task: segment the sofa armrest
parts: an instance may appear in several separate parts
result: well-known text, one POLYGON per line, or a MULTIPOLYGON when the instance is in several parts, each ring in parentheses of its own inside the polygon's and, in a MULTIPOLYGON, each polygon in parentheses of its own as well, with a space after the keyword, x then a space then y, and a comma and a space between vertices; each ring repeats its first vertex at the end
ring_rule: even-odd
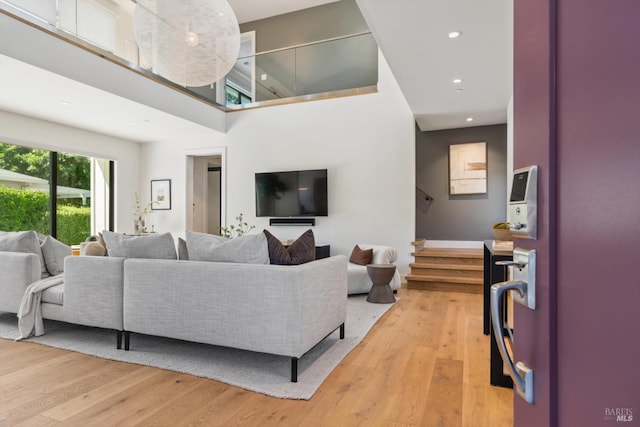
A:
POLYGON ((9 252, 0 252, 0 311, 14 313, 18 313, 22 299, 27 287, 32 283, 41 279, 41 268, 39 256, 31 253, 9 252))
POLYGON ((300 315, 302 327, 300 333, 300 348, 304 350, 302 354, 312 348, 338 326, 346 321, 346 317, 348 290, 347 269, 348 260, 343 254, 320 260, 298 266, 302 277, 300 290, 301 310, 300 315))
POLYGON ((395 262, 398 258, 398 254, 396 249, 392 247, 380 245, 361 244, 357 245, 362 249, 373 249, 373 255, 372 264, 391 264, 395 262))
POLYGON ((64 321, 89 326, 121 330, 123 329, 123 306, 124 264, 125 258, 113 257, 69 256, 65 258, 64 306, 64 321))

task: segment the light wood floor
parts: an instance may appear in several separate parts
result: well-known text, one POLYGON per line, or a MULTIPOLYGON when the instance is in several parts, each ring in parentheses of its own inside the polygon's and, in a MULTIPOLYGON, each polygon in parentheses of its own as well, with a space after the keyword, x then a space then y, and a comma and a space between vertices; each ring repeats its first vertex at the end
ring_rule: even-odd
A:
POLYGON ((125 426, 129 425, 160 426, 357 426, 482 426, 501 427, 512 426, 512 391, 489 386, 489 337, 482 335, 482 296, 462 293, 412 290, 402 288, 398 294, 400 300, 374 327, 367 337, 331 374, 309 402, 276 399, 209 380, 158 369, 105 360, 30 343, 0 340, 0 426, 125 426))

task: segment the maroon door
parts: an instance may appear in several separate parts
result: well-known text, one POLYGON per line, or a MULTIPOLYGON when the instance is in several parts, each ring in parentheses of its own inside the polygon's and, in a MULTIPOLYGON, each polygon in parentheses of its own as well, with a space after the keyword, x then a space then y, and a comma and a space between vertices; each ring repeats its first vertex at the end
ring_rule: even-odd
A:
POLYGON ((640 2, 635 0, 515 0, 514 16, 514 168, 538 164, 538 240, 516 240, 516 246, 538 251, 536 311, 515 305, 515 358, 534 369, 534 404, 530 405, 515 396, 515 426, 579 426, 640 425, 640 244, 640 50, 640 2))

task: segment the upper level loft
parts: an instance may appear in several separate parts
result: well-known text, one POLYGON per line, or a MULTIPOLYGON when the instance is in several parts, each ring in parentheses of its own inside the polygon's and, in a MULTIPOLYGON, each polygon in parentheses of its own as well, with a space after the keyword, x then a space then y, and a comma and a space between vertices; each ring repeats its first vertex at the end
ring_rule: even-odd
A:
POLYGON ((65 41, 167 87, 180 92, 224 112, 272 105, 377 92, 378 68, 378 47, 358 10, 354 0, 346 0, 276 17, 240 24, 241 37, 240 52, 234 66, 225 77, 209 85, 197 87, 183 86, 170 81, 157 74, 150 61, 141 54, 135 40, 133 18, 136 3, 132 0, 0 0, 0 13, 65 41), (326 18, 340 19, 343 25, 327 25, 326 18))

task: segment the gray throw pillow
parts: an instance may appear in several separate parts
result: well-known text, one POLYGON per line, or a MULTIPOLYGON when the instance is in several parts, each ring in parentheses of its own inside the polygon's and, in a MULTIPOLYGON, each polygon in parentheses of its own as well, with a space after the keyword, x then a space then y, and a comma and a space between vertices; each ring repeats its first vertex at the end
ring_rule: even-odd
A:
POLYGON ((269 264, 269 255, 266 237, 262 233, 254 235, 246 235, 231 239, 209 234, 186 231, 186 240, 190 260, 201 261, 228 262, 259 264, 269 264))
POLYGON ((64 269, 64 257, 72 255, 71 247, 59 241, 51 236, 46 236, 41 246, 41 248, 45 264, 49 274, 54 276, 63 273, 64 269))
POLYGON ((34 231, 21 231, 19 232, 8 232, 0 234, 0 251, 14 252, 29 253, 33 253, 39 257, 41 268, 41 278, 49 277, 49 273, 46 267, 44 259, 38 238, 38 234, 34 231))
POLYGON ((159 259, 177 259, 174 241, 172 235, 168 233, 139 236, 130 236, 105 230, 102 234, 107 248, 108 256, 113 257, 136 258, 159 259))
POLYGON ((188 250, 186 241, 182 238, 178 238, 178 259, 181 260, 189 260, 188 250))

